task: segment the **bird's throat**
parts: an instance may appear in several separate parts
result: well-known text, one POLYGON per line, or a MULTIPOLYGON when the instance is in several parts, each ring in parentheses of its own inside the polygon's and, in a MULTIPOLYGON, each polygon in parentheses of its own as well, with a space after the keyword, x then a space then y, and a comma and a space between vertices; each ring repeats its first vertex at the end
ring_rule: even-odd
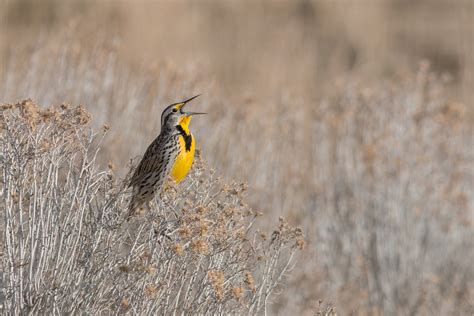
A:
POLYGON ((184 130, 186 134, 190 134, 189 125, 189 124, 191 120, 192 116, 183 116, 179 118, 178 125, 179 126, 184 130))

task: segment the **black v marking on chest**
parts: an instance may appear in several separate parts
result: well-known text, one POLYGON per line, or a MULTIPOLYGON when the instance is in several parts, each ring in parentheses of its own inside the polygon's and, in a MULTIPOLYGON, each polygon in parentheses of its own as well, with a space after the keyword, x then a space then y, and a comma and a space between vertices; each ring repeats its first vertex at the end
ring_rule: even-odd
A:
POLYGON ((192 135, 190 134, 186 134, 186 133, 182 126, 178 125, 177 124, 176 128, 179 132, 182 137, 183 137, 185 144, 185 149, 186 151, 190 151, 191 150, 192 140, 192 135))

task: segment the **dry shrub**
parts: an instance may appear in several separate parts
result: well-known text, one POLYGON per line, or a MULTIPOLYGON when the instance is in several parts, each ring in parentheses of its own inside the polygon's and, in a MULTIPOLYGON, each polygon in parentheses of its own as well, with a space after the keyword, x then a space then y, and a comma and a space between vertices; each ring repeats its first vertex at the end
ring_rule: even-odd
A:
POLYGON ((253 229, 257 214, 243 202, 246 186, 239 184, 224 185, 199 160, 188 180, 178 188, 170 186, 150 212, 127 223, 124 219, 128 198, 124 182, 116 177, 111 169, 100 171, 95 164, 103 133, 94 134, 88 125, 90 117, 82 108, 65 105, 42 109, 29 99, 20 103, 3 105, 0 118, 2 157, 1 172, 2 246, 3 312, 16 313, 80 313, 95 314, 127 312, 141 314, 199 313, 203 314, 246 313, 255 314, 266 310, 271 294, 291 267, 302 231, 289 226, 282 221, 276 229, 272 241, 259 238, 262 233, 253 229))

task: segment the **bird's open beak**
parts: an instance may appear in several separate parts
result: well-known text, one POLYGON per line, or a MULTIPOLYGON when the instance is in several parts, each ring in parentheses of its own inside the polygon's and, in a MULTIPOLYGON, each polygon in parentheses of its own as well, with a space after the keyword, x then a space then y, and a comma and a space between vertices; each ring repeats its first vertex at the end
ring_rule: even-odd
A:
POLYGON ((187 103, 196 98, 200 96, 200 94, 193 97, 178 104, 178 108, 182 114, 185 114, 186 116, 199 115, 203 114, 207 114, 208 113, 198 112, 187 112, 183 111, 184 108, 187 103))
POLYGON ((184 112, 184 114, 186 114, 187 116, 198 115, 208 114, 204 112, 184 112))

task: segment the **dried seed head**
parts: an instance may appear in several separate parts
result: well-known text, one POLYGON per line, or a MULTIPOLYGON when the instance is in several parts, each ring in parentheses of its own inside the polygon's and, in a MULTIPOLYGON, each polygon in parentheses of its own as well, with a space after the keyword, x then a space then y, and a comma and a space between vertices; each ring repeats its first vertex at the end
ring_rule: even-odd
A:
POLYGON ((213 230, 213 235, 217 237, 219 241, 220 240, 225 240, 228 236, 228 231, 224 223, 220 222, 213 230))
POLYGON ((148 298, 152 298, 156 297, 156 295, 158 291, 157 287, 154 285, 149 285, 145 287, 144 292, 146 297, 148 298))
POLYGON ((303 231, 301 227, 296 227, 295 231, 295 235, 298 236, 302 236, 304 235, 303 231))
POLYGON ((10 110, 16 107, 15 105, 11 104, 3 104, 1 105, 0 106, 0 110, 4 111, 9 110, 10 110))
POLYGON ((233 216, 234 215, 236 210, 234 209, 236 208, 228 207, 230 208, 225 208, 223 211, 224 215, 229 218, 233 216))
POLYGON ((225 192, 229 192, 230 188, 231 187, 227 184, 224 184, 222 188, 222 191, 225 192))
POLYGON ((43 122, 44 123, 54 120, 58 115, 57 111, 55 109, 49 108, 50 109, 45 109, 40 112, 40 115, 43 122))
POLYGON ((29 123, 30 128, 35 128, 36 124, 40 117, 40 110, 38 106, 34 103, 33 103, 31 99, 26 99, 28 100, 24 100, 17 106, 19 106, 21 115, 22 115, 23 119, 29 123))
POLYGON ((184 250, 182 245, 178 243, 177 243, 172 246, 172 248, 173 252, 180 256, 181 256, 184 250))
POLYGON ((238 239, 243 241, 247 240, 247 238, 246 233, 244 228, 241 228, 237 230, 235 234, 236 238, 238 238, 238 239))
POLYGON ((181 238, 186 239, 190 237, 191 233, 191 231, 188 225, 184 224, 179 228, 178 232, 181 238))
POLYGON ((91 116, 82 105, 78 106, 74 109, 74 116, 75 118, 74 123, 80 125, 84 125, 88 123, 90 121, 91 117, 91 116))
POLYGON ((235 287, 233 288, 232 289, 232 294, 234 298, 238 300, 242 297, 244 293, 244 289, 241 287, 235 287))
POLYGON ((196 212, 202 215, 203 214, 207 213, 209 209, 207 207, 201 206, 199 206, 196 208, 196 212))
POLYGON ((214 290, 217 299, 219 300, 223 298, 224 288, 224 283, 225 279, 224 274, 222 271, 216 270, 212 270, 208 272, 208 277, 211 284, 214 290))
POLYGON ((303 250, 304 250, 305 246, 305 240, 303 238, 299 238, 297 239, 295 244, 298 249, 303 250))
POLYGON ((207 254, 209 251, 209 246, 207 242, 207 241, 200 239, 192 242, 192 248, 194 252, 202 254, 207 254))
POLYGON ((200 236, 204 237, 207 236, 208 232, 209 232, 209 228, 207 222, 205 220, 201 219, 199 222, 199 226, 198 227, 200 236))
POLYGON ((130 306, 130 302, 128 298, 123 298, 121 302, 122 307, 127 308, 130 306))

